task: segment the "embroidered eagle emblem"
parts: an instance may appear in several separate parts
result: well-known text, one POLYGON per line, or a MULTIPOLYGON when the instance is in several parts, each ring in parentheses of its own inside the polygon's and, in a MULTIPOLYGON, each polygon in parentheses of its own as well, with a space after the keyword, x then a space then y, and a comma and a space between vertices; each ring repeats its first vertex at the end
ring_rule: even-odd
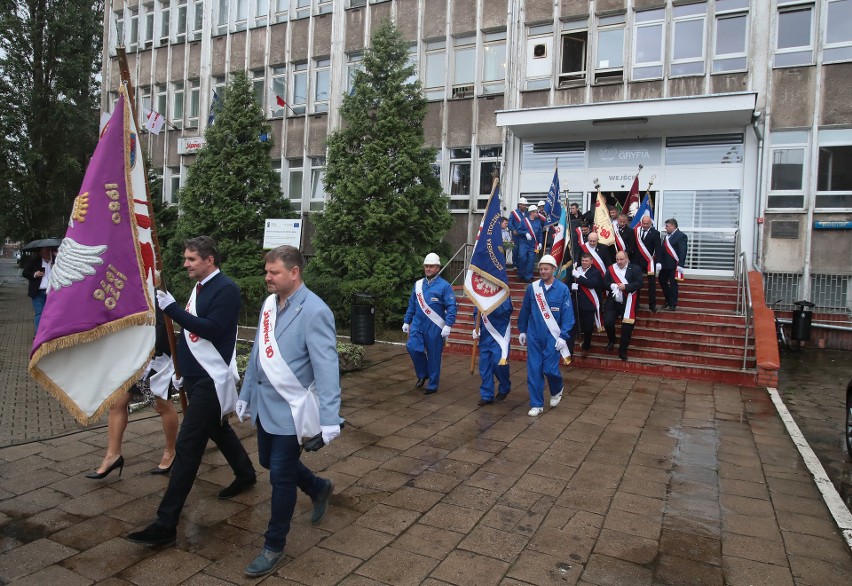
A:
POLYGON ((93 275, 96 271, 95 266, 103 264, 102 254, 106 252, 108 245, 97 245, 91 246, 78 243, 71 238, 65 237, 62 242, 58 251, 55 265, 52 269, 48 285, 48 292, 69 286, 76 282, 82 281, 85 277, 93 275))

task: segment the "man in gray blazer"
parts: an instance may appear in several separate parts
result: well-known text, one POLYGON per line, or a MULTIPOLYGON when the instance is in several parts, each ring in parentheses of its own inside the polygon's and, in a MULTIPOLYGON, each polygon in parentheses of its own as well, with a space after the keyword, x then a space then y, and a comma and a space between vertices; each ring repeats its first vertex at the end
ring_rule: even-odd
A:
POLYGON ((339 415, 341 398, 335 324, 333 314, 327 305, 303 284, 304 258, 297 248, 282 245, 268 252, 265 258, 266 283, 270 295, 261 311, 257 334, 236 408, 239 419, 249 416, 256 427, 260 465, 269 470, 272 487, 271 514, 263 548, 257 557, 245 570, 246 575, 253 577, 269 574, 283 557, 283 550, 295 507, 298 487, 312 499, 314 506, 311 522, 316 525, 323 517, 335 486, 331 480, 318 477, 299 460, 301 451, 316 449, 338 437, 342 420, 339 415))

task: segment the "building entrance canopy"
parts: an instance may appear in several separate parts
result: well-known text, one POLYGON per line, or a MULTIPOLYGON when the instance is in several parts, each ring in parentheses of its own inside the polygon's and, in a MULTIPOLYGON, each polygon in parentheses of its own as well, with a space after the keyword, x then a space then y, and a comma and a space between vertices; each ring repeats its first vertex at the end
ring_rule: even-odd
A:
POLYGON ((572 137, 585 139, 648 136, 661 136, 686 133, 701 132, 716 128, 743 128, 752 121, 755 113, 756 93, 745 92, 710 96, 688 97, 564 106, 546 107, 497 111, 496 116, 497 127, 506 127, 518 138, 540 141, 561 140, 572 137))

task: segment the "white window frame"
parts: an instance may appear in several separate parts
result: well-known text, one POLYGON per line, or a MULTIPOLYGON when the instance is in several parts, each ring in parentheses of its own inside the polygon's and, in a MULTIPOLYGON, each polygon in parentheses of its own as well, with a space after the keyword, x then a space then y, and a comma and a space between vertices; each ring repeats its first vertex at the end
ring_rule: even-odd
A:
POLYGON ((231 0, 219 0, 215 3, 216 11, 215 16, 216 16, 214 28, 214 36, 222 35, 227 33, 230 19, 229 15, 231 4, 231 0))
POLYGON ((200 80, 194 79, 187 82, 189 92, 186 116, 186 128, 196 128, 199 126, 200 108, 200 80))
POLYGON ((832 63, 848 61, 852 60, 852 27, 839 29, 846 33, 846 39, 838 40, 829 40, 830 33, 834 30, 832 26, 834 24, 843 25, 842 21, 836 18, 832 18, 832 7, 845 3, 847 8, 852 8, 852 0, 827 0, 825 7, 825 39, 822 58, 823 63, 832 63))
POLYGON ((450 148, 448 153, 449 157, 448 176, 448 180, 446 192, 449 197, 448 205, 450 213, 468 213, 471 209, 471 200, 473 196, 473 191, 475 183, 473 150, 469 145, 460 147, 450 148), (453 193, 453 173, 456 166, 462 167, 467 165, 468 169, 468 178, 469 184, 467 192, 463 193, 453 193))
POLYGON ((364 54, 361 52, 356 52, 347 54, 347 64, 346 93, 351 95, 354 89, 354 83, 356 72, 358 71, 365 72, 364 62, 363 64, 364 54))
POLYGON ((788 0, 783 3, 779 0, 777 11, 777 17, 775 30, 773 64, 774 68, 807 66, 813 64, 814 58, 816 8, 813 2, 801 3, 792 3, 788 0), (780 48, 782 15, 797 12, 809 11, 810 15, 809 40, 807 45, 799 45, 790 47, 780 48))
POLYGON ((502 94, 505 90, 505 86, 507 55, 507 34, 505 30, 483 33, 483 44, 481 70, 482 95, 502 94), (492 76, 491 71, 497 71, 502 75, 492 76))
POLYGON ((188 4, 188 0, 178 0, 178 3, 176 7, 174 33, 174 42, 178 43, 182 43, 186 41, 187 36, 189 12, 188 4))
POLYGON ((672 12, 671 40, 669 45, 671 54, 670 69, 670 77, 700 76, 705 74, 707 26, 707 3, 698 3, 697 4, 681 5, 673 7, 672 12), (696 56, 679 58, 675 53, 677 49, 678 29, 698 21, 701 21, 701 28, 700 55, 696 56))
POLYGON ((478 146, 476 152, 476 176, 475 180, 476 190, 474 205, 476 211, 485 211, 491 191, 493 166, 496 165, 499 172, 502 172, 502 157, 503 153, 501 145, 493 145, 491 146, 478 146), (487 166, 491 169, 483 168, 487 166))
POLYGON ((288 102, 291 106, 290 111, 290 115, 302 115, 307 112, 309 91, 309 75, 307 62, 294 63, 291 69, 291 73, 290 94, 288 102), (304 88, 304 94, 301 102, 297 100, 297 87, 302 80, 304 88))
POLYGON ((274 67, 270 67, 270 86, 271 90, 270 99, 270 118, 284 118, 286 111, 286 107, 279 107, 276 102, 272 102, 273 98, 272 93, 276 94, 286 101, 287 99, 287 70, 286 66, 278 66, 274 67))
POLYGON ((594 32, 594 53, 592 62, 594 75, 593 80, 594 84, 623 82, 626 61, 625 54, 627 28, 625 14, 598 18, 598 27, 594 32), (601 60, 601 39, 603 35, 608 35, 620 33, 621 41, 621 63, 614 66, 607 60, 601 60))
POLYGON ((325 157, 310 157, 310 182, 309 203, 308 207, 310 212, 323 212, 326 200, 326 196, 324 184, 324 178, 326 165, 326 161, 325 157))
POLYGON ((129 10, 129 21, 130 27, 128 39, 128 51, 134 52, 138 50, 139 42, 139 8, 135 8, 129 10))
POLYGON ((250 0, 232 0, 236 3, 233 16, 234 20, 232 31, 242 31, 248 29, 248 22, 250 11, 250 0))
POLYGON ((194 0, 192 4, 192 30, 190 36, 187 38, 191 41, 196 41, 200 40, 203 32, 204 24, 204 18, 205 0, 194 0))
POLYGON ((524 60, 525 68, 525 90, 539 90, 550 89, 553 83, 553 69, 554 65, 553 54, 554 37, 552 24, 532 26, 527 28, 526 51, 524 60), (531 71, 533 63, 542 59, 540 66, 543 69, 541 73, 531 71), (543 54, 539 55, 534 54, 543 46, 543 54))
POLYGON ((269 0, 274 3, 274 11, 273 22, 278 23, 287 21, 289 17, 290 0, 269 0))
POLYGON ((452 83, 451 98, 456 99, 474 97, 477 75, 476 71, 477 65, 477 34, 453 37, 452 68, 452 83))
POLYGON ((332 0, 317 0, 317 14, 325 14, 333 12, 334 5, 332 0))
POLYGON ((166 45, 170 42, 171 24, 171 13, 170 0, 161 0, 156 4, 159 8, 159 31, 158 46, 166 45))
POLYGON ((307 211, 307 207, 304 202, 304 176, 304 160, 301 158, 293 158, 291 159, 286 159, 286 187, 285 197, 290 201, 291 209, 298 212, 307 211), (298 193, 294 195, 293 190, 298 188, 298 193))
POLYGON ((819 206, 820 199, 835 196, 849 196, 852 190, 819 190, 820 161, 820 157, 823 148, 838 147, 852 147, 852 130, 846 129, 828 129, 818 131, 818 147, 819 151, 817 159, 816 184, 814 203, 814 211, 838 213, 847 213, 852 211, 852 207, 848 206, 844 207, 837 206, 833 207, 819 206))
POLYGON ((252 9, 253 19, 253 26, 254 28, 266 26, 269 17, 270 7, 270 0, 252 0, 253 10, 252 9))
POLYGON ((713 61, 711 67, 711 73, 727 73, 748 71, 749 32, 751 22, 748 14, 749 0, 717 0, 713 34, 713 61), (719 47, 718 36, 721 22, 730 21, 740 19, 744 20, 743 43, 743 50, 724 53, 719 51, 727 49, 719 47), (728 6, 732 6, 730 10, 724 9, 728 6))
POLYGON ((171 124, 177 129, 181 129, 183 126, 184 118, 186 110, 185 107, 185 97, 186 99, 185 84, 182 82, 174 82, 172 85, 172 97, 170 115, 171 124))
POLYGON ((139 89, 139 98, 138 102, 139 106, 137 110, 139 118, 138 127, 143 129, 147 119, 148 113, 152 108, 152 101, 151 88, 147 86, 139 89))
POLYGON ((803 211, 807 204, 806 199, 807 181, 809 165, 809 133, 806 129, 799 131, 780 131, 771 133, 770 139, 771 143, 770 150, 770 175, 767 187, 766 209, 774 211, 780 210, 803 211), (802 166, 801 187, 797 189, 790 189, 784 190, 772 188, 772 176, 776 153, 783 151, 800 151, 802 155, 802 166), (770 200, 774 197, 785 197, 801 197, 801 206, 789 206, 773 207, 770 200))
POLYGON ((151 1, 150 3, 141 5, 144 11, 144 21, 143 46, 146 50, 153 46, 155 19, 155 4, 151 1))
MULTIPOLYGON (((165 171, 167 172, 168 178, 168 190, 163 189, 163 203, 170 204, 176 203, 176 196, 182 186, 182 167, 166 167, 165 171)), ((166 182, 164 177, 161 176, 163 187, 165 187, 166 182)))
POLYGON ((313 72, 312 76, 313 86, 311 93, 312 98, 311 103, 311 113, 318 113, 328 112, 330 103, 331 90, 331 61, 330 57, 313 59, 313 72), (321 76, 325 77, 324 83, 321 83, 321 76), (320 91, 324 89, 324 93, 320 91))
POLYGON ((633 60, 631 70, 631 80, 638 81, 662 79, 664 74, 664 61, 667 49, 667 44, 665 8, 640 11, 635 13, 632 40, 632 50, 633 60), (639 48, 646 45, 640 37, 640 33, 646 29, 659 29, 659 60, 639 61, 639 48))
POLYGON ((155 86, 156 94, 156 100, 155 102, 156 108, 152 108, 163 116, 167 116, 169 111, 168 106, 169 106, 168 93, 168 86, 164 84, 158 84, 155 86))
POLYGON ((120 10, 113 11, 113 32, 114 42, 113 49, 117 46, 124 46, 124 9, 120 10))
POLYGON ((567 87, 579 85, 585 85, 589 66, 589 39, 588 23, 586 19, 563 22, 560 38, 559 55, 559 87, 567 87), (575 37, 585 37, 582 41, 582 66, 580 70, 568 71, 565 70, 566 45, 568 39, 575 37))
POLYGON ((310 17, 312 9, 313 0, 295 0, 294 13, 293 19, 299 19, 306 18, 310 17))
MULTIPOLYGON (((423 77, 423 86, 426 99, 430 101, 443 100, 446 94, 447 60, 447 44, 445 39, 438 39, 424 42, 423 77), (433 72, 433 67, 440 67, 441 71, 441 81, 440 85, 428 85, 431 77, 430 73, 433 72)), ((438 75, 434 76, 436 83, 438 75)))

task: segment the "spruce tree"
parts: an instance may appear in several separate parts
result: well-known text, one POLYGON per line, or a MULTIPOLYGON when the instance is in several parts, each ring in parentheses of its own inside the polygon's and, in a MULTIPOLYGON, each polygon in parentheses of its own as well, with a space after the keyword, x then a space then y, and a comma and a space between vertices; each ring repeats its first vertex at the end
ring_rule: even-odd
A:
POLYGON ((381 321, 399 320, 413 282, 422 272, 422 260, 427 253, 442 250, 441 241, 451 224, 448 201, 432 168, 437 151, 424 145, 423 123, 426 113, 426 102, 413 66, 408 63, 408 46, 395 26, 386 20, 376 30, 363 61, 363 70, 355 73, 353 91, 344 97, 341 109, 342 127, 329 136, 325 186, 328 199, 324 213, 314 217, 316 231, 313 241, 317 254, 308 266, 307 277, 309 284, 338 299, 328 299, 341 321, 346 321, 346 295, 354 291, 365 290, 377 296, 381 321))
POLYGON ((273 169, 269 153, 273 143, 261 140, 261 134, 269 135, 271 130, 255 97, 251 84, 244 71, 233 75, 214 123, 205 130, 206 144, 199 152, 193 165, 189 168, 186 183, 179 192, 179 218, 167 249, 166 265, 171 272, 170 287, 180 299, 188 295, 190 284, 182 267, 183 243, 185 239, 201 235, 208 235, 217 241, 222 258, 221 268, 242 290, 244 302, 250 307, 256 307, 266 294, 263 273, 262 247, 265 219, 292 217, 289 203, 282 195, 279 176, 273 169))

